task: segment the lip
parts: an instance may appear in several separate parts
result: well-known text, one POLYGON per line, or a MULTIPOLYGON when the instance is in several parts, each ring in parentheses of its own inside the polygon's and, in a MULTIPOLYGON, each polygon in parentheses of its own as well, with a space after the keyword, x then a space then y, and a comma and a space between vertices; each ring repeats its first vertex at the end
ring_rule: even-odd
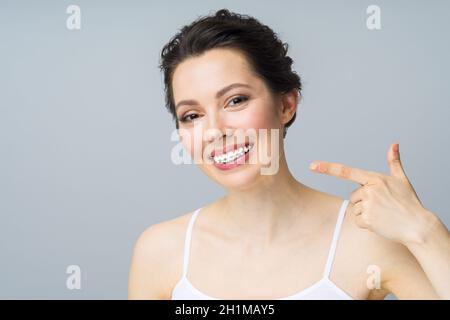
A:
MULTIPOLYGON (((225 163, 218 163, 213 160, 213 165, 218 169, 224 171, 226 171, 248 163, 250 157, 250 153, 254 150, 253 149, 252 147, 247 153, 231 162, 225 163)), ((238 146, 240 147, 245 145, 249 146, 253 146, 253 144, 246 144, 242 145, 242 144, 238 146)))
POLYGON ((228 152, 239 149, 241 147, 248 147, 253 144, 249 142, 245 142, 247 143, 240 144, 234 143, 236 144, 226 146, 225 148, 221 149, 214 150, 210 153, 210 157, 211 159, 215 156, 217 156, 228 153, 228 152))

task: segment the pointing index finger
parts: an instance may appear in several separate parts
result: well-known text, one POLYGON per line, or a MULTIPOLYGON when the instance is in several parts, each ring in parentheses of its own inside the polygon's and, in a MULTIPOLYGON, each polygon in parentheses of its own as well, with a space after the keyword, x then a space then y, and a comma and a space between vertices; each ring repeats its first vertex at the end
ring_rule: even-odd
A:
POLYGON ((337 177, 343 179, 352 181, 358 183, 362 185, 368 184, 371 179, 377 174, 374 172, 364 170, 350 167, 342 164, 329 162, 319 161, 315 161, 310 164, 310 169, 317 172, 337 177))

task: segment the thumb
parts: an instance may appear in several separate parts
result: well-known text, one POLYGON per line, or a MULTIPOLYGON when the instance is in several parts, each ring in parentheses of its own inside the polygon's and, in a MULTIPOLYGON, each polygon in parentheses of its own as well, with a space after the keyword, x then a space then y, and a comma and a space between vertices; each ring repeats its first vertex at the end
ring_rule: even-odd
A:
POLYGON ((395 177, 408 179, 407 178, 407 177, 402 166, 400 158, 399 145, 398 143, 394 143, 396 144, 391 144, 391 145, 388 151, 388 163, 390 170, 391 175, 395 177))

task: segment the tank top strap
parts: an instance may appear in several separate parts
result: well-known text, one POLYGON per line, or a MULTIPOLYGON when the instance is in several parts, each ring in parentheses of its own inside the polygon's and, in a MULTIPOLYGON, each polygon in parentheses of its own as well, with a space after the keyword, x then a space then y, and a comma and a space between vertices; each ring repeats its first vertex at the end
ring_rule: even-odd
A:
POLYGON ((328 278, 331 272, 332 267, 334 258, 336 253, 337 244, 342 225, 345 215, 349 200, 345 199, 347 200, 344 200, 340 208, 340 209, 335 227, 332 240, 327 259, 326 265, 325 267, 323 276, 327 278, 328 278))
POLYGON ((193 225, 196 219, 201 208, 198 208, 192 215, 189 221, 187 228, 185 237, 183 263, 183 277, 186 277, 188 269, 191 242, 193 225))

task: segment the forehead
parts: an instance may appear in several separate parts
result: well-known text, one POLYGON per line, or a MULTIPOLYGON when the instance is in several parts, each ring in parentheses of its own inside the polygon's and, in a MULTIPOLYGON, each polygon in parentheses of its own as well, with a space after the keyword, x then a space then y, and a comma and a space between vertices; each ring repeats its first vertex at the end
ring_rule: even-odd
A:
POLYGON ((175 102, 182 99, 193 99, 205 97, 206 98, 215 95, 216 91, 229 84, 236 82, 246 83, 255 87, 257 83, 258 79, 251 70, 250 66, 243 54, 236 50, 230 49, 220 48, 210 50, 199 56, 189 58, 180 63, 175 70, 172 80, 173 93, 175 102))

